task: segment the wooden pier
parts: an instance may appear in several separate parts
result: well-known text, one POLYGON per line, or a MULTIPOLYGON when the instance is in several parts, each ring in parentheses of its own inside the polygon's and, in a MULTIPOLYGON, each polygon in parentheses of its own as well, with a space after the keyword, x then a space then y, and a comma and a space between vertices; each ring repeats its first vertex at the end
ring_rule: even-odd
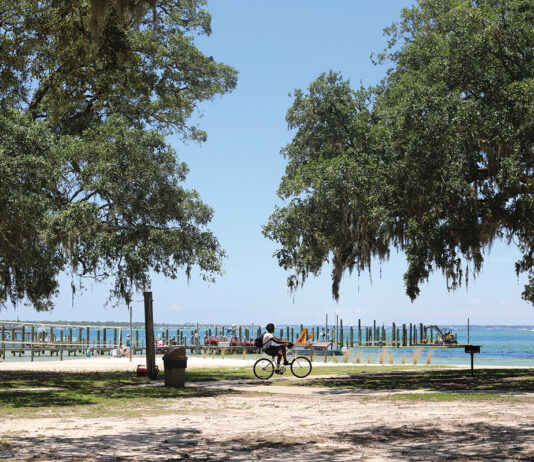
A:
MULTIPOLYGON (((32 361, 37 357, 57 357, 61 360, 66 356, 81 356, 108 355, 125 344, 126 334, 130 332, 129 326, 77 325, 0 321, 0 358, 5 360, 7 356, 29 357, 32 361)), ((393 322, 390 329, 373 321, 372 326, 363 326, 359 318, 357 324, 348 326, 341 319, 337 319, 335 326, 312 327, 307 330, 314 333, 314 341, 331 341, 333 349, 366 348, 453 348, 464 347, 464 343, 448 344, 442 343, 436 344, 434 340, 434 329, 421 323, 405 323, 399 326, 393 322)), ((155 345, 157 354, 162 354, 172 344, 184 345, 190 353, 212 355, 240 353, 257 353, 257 348, 244 344, 262 332, 259 326, 234 328, 237 344, 226 348, 221 348, 207 340, 225 335, 229 330, 223 326, 202 329, 202 334, 197 325, 197 329, 185 328, 173 330, 165 329, 160 334, 160 342, 155 345)), ((139 337, 145 330, 137 328, 131 330, 130 347, 133 355, 145 354, 146 349, 145 340, 139 337)), ((304 327, 302 324, 300 330, 293 327, 280 328, 277 337, 294 342, 304 327)))

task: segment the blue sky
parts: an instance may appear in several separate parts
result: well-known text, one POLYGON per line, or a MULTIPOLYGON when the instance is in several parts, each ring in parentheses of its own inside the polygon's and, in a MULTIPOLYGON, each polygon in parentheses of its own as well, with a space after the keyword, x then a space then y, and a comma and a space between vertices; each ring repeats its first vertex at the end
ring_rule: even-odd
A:
MULTIPOLYGON (((534 324, 534 309, 519 297, 526 278, 516 279, 513 263, 520 257, 518 251, 501 243, 495 244, 480 275, 465 288, 449 294, 441 273, 434 274, 428 284, 423 285, 420 298, 413 304, 404 293, 402 278, 406 265, 403 255, 393 254, 389 262, 374 265, 371 285, 369 273, 344 277, 339 304, 331 296, 328 265, 320 277, 308 280, 304 288, 291 295, 286 287, 286 276, 272 256, 277 246, 261 236, 261 228, 278 202, 276 190, 284 170, 284 161, 278 152, 292 137, 285 122, 285 114, 292 101, 288 93, 297 88, 304 88, 321 73, 332 69, 340 72, 355 86, 378 83, 386 69, 372 65, 369 54, 382 51, 386 43, 381 30, 398 19, 402 8, 412 4, 406 0, 382 0, 374 2, 339 0, 329 2, 313 0, 211 0, 207 6, 213 16, 211 37, 198 38, 198 46, 207 54, 238 69, 241 75, 235 92, 203 105, 197 123, 208 132, 208 141, 202 145, 181 143, 176 139, 170 140, 181 158, 191 169, 186 185, 199 191, 204 201, 214 208, 215 216, 211 226, 228 255, 225 265, 225 275, 210 286, 194 276, 189 285, 184 278, 172 282, 156 276, 153 281, 155 322, 258 323, 322 323, 327 312, 331 320, 337 312, 347 323, 376 321, 383 322, 465 323, 468 316, 473 324, 534 324)), ((0 312, 2 319, 128 321, 127 308, 104 307, 110 286, 93 285, 72 300, 69 276, 62 278, 62 288, 53 313, 38 313, 22 306, 0 312)), ((133 305, 134 320, 143 321, 142 294, 138 294, 133 305)))

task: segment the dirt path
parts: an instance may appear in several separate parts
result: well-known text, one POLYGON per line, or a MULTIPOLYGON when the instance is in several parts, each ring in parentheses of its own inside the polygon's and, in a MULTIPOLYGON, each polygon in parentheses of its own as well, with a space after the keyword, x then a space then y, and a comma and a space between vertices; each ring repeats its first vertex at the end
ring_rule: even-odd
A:
POLYGON ((48 418, 0 420, 0 457, 9 460, 152 460, 156 461, 183 460, 282 460, 347 461, 358 460, 431 461, 534 460, 534 403, 533 399, 440 402, 432 401, 408 401, 392 399, 387 391, 350 390, 266 385, 229 381, 205 386, 235 388, 241 393, 185 400, 167 401, 169 407, 164 415, 98 418, 52 417, 48 418))

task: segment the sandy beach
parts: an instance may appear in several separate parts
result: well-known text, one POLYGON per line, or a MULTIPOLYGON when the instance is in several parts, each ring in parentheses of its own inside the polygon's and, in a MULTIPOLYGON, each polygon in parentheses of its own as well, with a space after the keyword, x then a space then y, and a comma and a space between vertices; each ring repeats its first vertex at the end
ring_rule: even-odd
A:
MULTIPOLYGON (((203 392, 186 399, 166 400, 164 405, 131 414, 122 411, 117 415, 79 416, 58 412, 47 416, 7 418, 0 421, 0 459, 11 460, 219 460, 367 460, 433 461, 534 460, 534 392, 495 394, 495 399, 438 401, 402 399, 408 391, 331 388, 308 386, 277 386, 275 381, 260 383, 256 380, 226 380, 219 382, 199 382, 187 385, 203 392)), ((93 358, 64 361, 0 362, 0 372, 20 370, 65 372, 134 370, 143 358, 93 358)), ((252 366, 253 360, 189 358, 189 368, 252 366)), ((408 392, 430 393, 423 389, 408 392)), ((148 386, 161 387, 161 381, 148 386)))

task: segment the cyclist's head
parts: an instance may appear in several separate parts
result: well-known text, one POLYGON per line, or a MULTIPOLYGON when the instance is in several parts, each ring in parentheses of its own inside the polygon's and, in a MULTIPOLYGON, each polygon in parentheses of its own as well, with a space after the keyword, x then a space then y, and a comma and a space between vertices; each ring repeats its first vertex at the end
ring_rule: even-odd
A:
POLYGON ((274 332, 275 328, 274 324, 272 323, 268 323, 266 326, 266 328, 267 332, 271 333, 274 332))

